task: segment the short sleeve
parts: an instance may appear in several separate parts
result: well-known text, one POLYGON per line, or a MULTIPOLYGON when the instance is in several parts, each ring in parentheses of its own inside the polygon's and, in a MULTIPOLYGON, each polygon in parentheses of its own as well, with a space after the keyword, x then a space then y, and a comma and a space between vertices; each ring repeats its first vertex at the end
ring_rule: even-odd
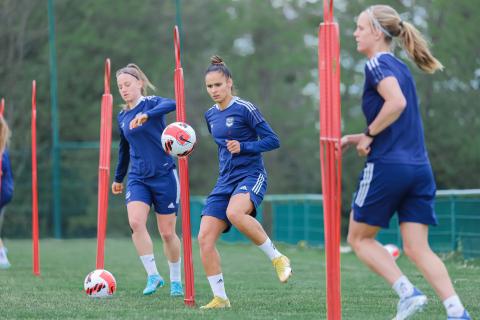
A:
POLYGON ((387 77, 393 76, 396 77, 391 67, 385 59, 381 59, 382 56, 378 57, 375 57, 369 60, 366 64, 365 72, 367 81, 375 87, 384 79, 387 77))

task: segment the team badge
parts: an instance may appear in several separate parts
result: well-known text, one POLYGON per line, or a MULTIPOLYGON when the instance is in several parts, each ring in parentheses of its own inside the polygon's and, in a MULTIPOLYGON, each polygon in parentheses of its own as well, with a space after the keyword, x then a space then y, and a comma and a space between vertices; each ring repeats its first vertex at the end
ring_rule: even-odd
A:
POLYGON ((226 120, 226 125, 227 127, 231 127, 233 125, 234 121, 234 117, 227 117, 226 120))

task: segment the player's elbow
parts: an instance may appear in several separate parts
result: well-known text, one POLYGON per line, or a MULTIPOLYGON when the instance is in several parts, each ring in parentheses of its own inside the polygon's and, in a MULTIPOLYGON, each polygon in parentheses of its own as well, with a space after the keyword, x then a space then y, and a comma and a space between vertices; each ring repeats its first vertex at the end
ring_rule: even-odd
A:
POLYGON ((395 109, 398 113, 402 113, 405 109, 407 105, 407 101, 406 101, 405 97, 401 96, 401 97, 396 98, 393 103, 393 105, 395 109))
POLYGON ((272 140, 272 150, 275 149, 281 148, 280 147, 280 141, 278 137, 279 136, 274 135, 272 140))

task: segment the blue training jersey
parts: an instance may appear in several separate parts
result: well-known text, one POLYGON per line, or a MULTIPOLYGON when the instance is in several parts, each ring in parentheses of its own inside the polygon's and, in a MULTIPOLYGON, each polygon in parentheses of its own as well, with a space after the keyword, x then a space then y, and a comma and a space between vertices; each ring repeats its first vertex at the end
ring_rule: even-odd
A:
POLYGON ((371 146, 371 151, 366 161, 371 162, 393 163, 410 164, 427 164, 429 162, 424 140, 424 133, 415 84, 410 71, 406 65, 391 53, 382 52, 377 54, 366 63, 365 70, 365 79, 364 90, 362 100, 362 107, 368 126, 372 123, 379 113, 385 101, 376 89, 380 81, 387 77, 396 77, 407 103, 406 107, 398 119, 376 136, 371 146))
POLYGON ((14 185, 9 153, 7 149, 5 149, 2 155, 2 171, 1 182, 0 209, 12 200, 14 185))
POLYGON ((256 170, 260 170, 266 173, 261 153, 278 148, 280 144, 278 137, 266 121, 256 106, 249 102, 241 99, 237 97, 233 97, 228 107, 222 110, 216 105, 215 105, 205 112, 205 118, 208 128, 218 147, 219 173, 218 182, 225 183, 233 183, 243 178, 256 170), (240 153, 232 154, 227 150, 226 143, 227 140, 235 140, 240 142, 240 153))
POLYGON ((122 182, 128 170, 128 166, 130 165, 129 177, 136 178, 146 178, 169 173, 175 166, 173 158, 164 152, 161 142, 161 135, 166 126, 165 119, 165 114, 175 110, 176 106, 175 101, 170 99, 157 96, 149 96, 145 97, 141 97, 134 108, 121 111, 118 115, 118 122, 120 134, 119 153, 119 158, 115 174, 115 182, 122 182), (148 115, 148 120, 142 125, 133 129, 129 129, 129 124, 134 118, 143 113, 148 115))

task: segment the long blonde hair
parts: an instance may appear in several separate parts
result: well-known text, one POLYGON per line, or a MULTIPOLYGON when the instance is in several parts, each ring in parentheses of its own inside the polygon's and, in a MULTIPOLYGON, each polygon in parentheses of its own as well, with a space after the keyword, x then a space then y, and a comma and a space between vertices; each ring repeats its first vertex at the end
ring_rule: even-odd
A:
POLYGON ((388 43, 391 43, 394 37, 398 37, 401 45, 408 55, 421 70, 428 73, 433 73, 438 70, 443 70, 444 67, 441 62, 434 57, 431 53, 427 42, 419 30, 412 24, 406 21, 403 21, 395 9, 387 5, 375 5, 368 8, 366 11, 369 16, 373 26, 383 32, 385 38, 388 43))
POLYGON ((6 147, 9 143, 11 135, 11 132, 9 127, 3 116, 0 115, 0 154, 4 152, 6 147))
POLYGON ((153 90, 156 90, 155 86, 151 83, 145 74, 137 65, 133 63, 129 63, 127 66, 117 70, 116 74, 117 78, 120 74, 128 74, 143 82, 143 85, 141 91, 142 96, 146 96, 149 88, 153 90))

